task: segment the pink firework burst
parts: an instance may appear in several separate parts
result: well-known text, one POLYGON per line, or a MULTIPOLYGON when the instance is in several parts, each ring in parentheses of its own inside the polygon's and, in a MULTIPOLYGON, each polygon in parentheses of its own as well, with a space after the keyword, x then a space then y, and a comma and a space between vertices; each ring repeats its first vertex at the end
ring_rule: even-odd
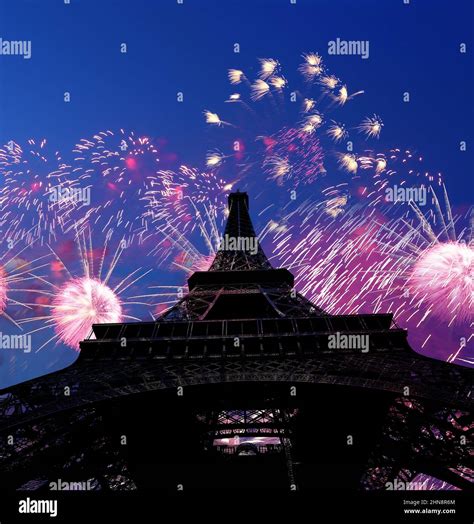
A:
POLYGON ((474 298, 474 250, 465 244, 454 242, 448 242, 435 245, 424 252, 415 264, 411 277, 411 288, 430 300, 433 315, 446 320, 457 322, 469 321, 472 317, 474 298))
POLYGON ((95 279, 86 277, 72 279, 62 286, 53 301, 51 314, 55 324, 55 330, 61 340, 70 347, 77 348, 80 341, 84 340, 90 333, 93 323, 114 323, 122 321, 123 315, 121 302, 118 296, 105 284, 95 279))
POLYGON ((162 292, 129 296, 130 291, 139 289, 134 285, 152 271, 138 268, 124 274, 121 261, 123 253, 131 247, 121 239, 114 250, 111 246, 116 242, 108 237, 102 240, 103 245, 99 248, 94 248, 92 240, 92 231, 79 232, 73 244, 68 246, 59 254, 50 247, 54 259, 48 265, 51 272, 48 278, 42 277, 41 301, 35 302, 32 316, 22 319, 20 324, 40 325, 28 333, 44 332, 49 337, 36 351, 40 351, 54 341, 62 343, 78 351, 80 342, 92 335, 92 325, 98 323, 113 323, 129 320, 141 320, 135 314, 148 317, 156 304, 151 304, 150 300, 156 297, 160 300, 167 295, 162 292), (66 260, 75 259, 69 270, 60 255, 66 260), (52 336, 47 332, 51 329, 55 332, 52 336))

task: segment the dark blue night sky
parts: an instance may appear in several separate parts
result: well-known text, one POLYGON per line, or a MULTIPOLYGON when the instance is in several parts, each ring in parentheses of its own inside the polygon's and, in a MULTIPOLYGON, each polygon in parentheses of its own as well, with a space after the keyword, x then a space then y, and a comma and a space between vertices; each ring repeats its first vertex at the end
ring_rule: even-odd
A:
POLYGON ((248 70, 256 66, 256 57, 276 56, 285 67, 297 66, 302 52, 314 50, 326 55, 328 41, 337 38, 370 40, 370 59, 364 60, 355 56, 326 57, 326 63, 338 72, 354 90, 365 89, 366 95, 357 100, 357 111, 382 114, 385 125, 383 139, 388 145, 410 146, 422 152, 433 168, 443 171, 450 182, 450 196, 461 203, 472 179, 472 150, 460 155, 457 145, 461 139, 472 140, 473 55, 458 53, 460 41, 472 45, 473 5, 471 1, 414 0, 407 6, 400 0, 297 0, 296 5, 290 5, 289 0, 228 0, 224 1, 186 0, 180 6, 173 0, 128 0, 102 1, 72 0, 69 6, 59 0, 33 1, 0 2, 0 29, 3 38, 32 39, 32 58, 11 57, 1 60, 0 104, 0 141, 45 137, 62 149, 71 147, 78 139, 103 129, 128 128, 147 135, 164 137, 186 162, 197 162, 202 158, 204 125, 202 110, 221 102, 228 93, 226 71, 230 66, 248 70), (411 91, 411 103, 403 104, 401 93, 411 91), (175 103, 177 90, 185 94, 184 104, 175 103), (63 103, 63 91, 71 91, 71 103, 63 103), (120 54, 119 47, 123 41, 128 45, 128 54, 120 54), (234 42, 240 43, 241 54, 233 54, 234 42))

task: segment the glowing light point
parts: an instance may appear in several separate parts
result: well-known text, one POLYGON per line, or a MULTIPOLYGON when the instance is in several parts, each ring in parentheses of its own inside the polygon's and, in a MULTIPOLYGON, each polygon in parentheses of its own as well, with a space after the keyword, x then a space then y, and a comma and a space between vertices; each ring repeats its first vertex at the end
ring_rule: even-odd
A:
POLYGON ((52 316, 56 333, 63 342, 74 349, 78 349, 80 342, 89 336, 93 324, 100 323, 116 323, 122 321, 122 306, 119 298, 109 287, 98 280, 86 277, 69 280, 59 291, 52 304, 52 316))
POLYGON ((451 320, 452 318, 456 322, 468 321, 472 318, 474 309, 474 250, 469 246, 455 242, 436 244, 427 250, 418 260, 415 265, 410 279, 412 288, 430 301, 433 314, 439 318, 451 320))

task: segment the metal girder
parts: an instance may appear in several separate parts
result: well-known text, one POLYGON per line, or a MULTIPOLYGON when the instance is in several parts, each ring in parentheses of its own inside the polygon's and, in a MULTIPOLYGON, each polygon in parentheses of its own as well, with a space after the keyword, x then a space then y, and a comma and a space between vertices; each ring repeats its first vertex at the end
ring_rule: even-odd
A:
POLYGON ((252 382, 265 382, 310 383, 354 386, 403 394, 404 388, 409 387, 411 397, 430 399, 468 409, 472 408, 472 371, 437 361, 388 352, 380 354, 336 353, 310 358, 283 358, 211 359, 171 362, 167 360, 129 361, 125 367, 120 360, 110 361, 106 367, 102 361, 85 363, 82 367, 72 367, 5 390, 0 408, 0 430, 55 413, 111 398, 142 392, 181 386, 245 381, 252 382), (70 389, 70 395, 63 394, 67 385, 70 389))
POLYGON ((474 489, 474 458, 470 455, 473 448, 474 421, 470 412, 408 397, 401 397, 396 399, 389 411, 382 436, 370 459, 366 473, 362 480, 362 486, 366 489, 385 489, 386 484, 399 478, 409 483, 418 473, 424 473, 463 489, 474 489))

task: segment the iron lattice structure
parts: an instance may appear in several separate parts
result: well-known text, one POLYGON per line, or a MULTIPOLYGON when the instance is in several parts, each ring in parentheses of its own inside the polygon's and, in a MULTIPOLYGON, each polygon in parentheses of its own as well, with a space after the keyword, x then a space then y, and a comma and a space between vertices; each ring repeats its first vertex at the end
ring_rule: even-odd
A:
MULTIPOLYGON (((285 485, 304 485, 306 457, 317 457, 313 444, 305 441, 304 412, 317 414, 321 402, 310 405, 287 404, 290 387, 327 388, 335 407, 325 413, 339 429, 337 434, 353 431, 350 409, 365 417, 367 397, 374 408, 365 425, 372 424, 362 436, 368 443, 347 460, 364 464, 353 471, 358 480, 353 488, 382 489, 388 480, 413 478, 420 471, 466 490, 472 487, 474 465, 472 461, 472 370, 417 355, 408 344, 406 331, 395 325, 391 314, 329 315, 295 291, 293 275, 285 269, 274 269, 259 244, 257 249, 219 250, 208 272, 195 272, 188 280, 189 293, 154 322, 93 325, 93 336, 82 342, 78 360, 68 368, 13 387, 0 392, 0 478, 12 488, 41 489, 49 479, 92 479, 97 489, 131 489, 157 482, 152 473, 136 465, 142 461, 143 436, 134 447, 120 446, 115 432, 129 431, 133 435, 155 409, 156 398, 186 387, 192 389, 196 404, 187 406, 189 421, 185 429, 200 443, 189 460, 211 456, 217 465, 221 454, 258 453, 264 448, 279 456, 286 470, 285 485), (356 349, 333 349, 328 338, 336 333, 348 335, 368 335, 371 344, 366 353, 356 349), (257 445, 247 442, 239 447, 213 446, 214 440, 226 437, 270 436, 279 438, 279 444, 257 445), (262 396, 248 385, 270 386, 271 392, 262 396), (377 442, 368 450, 371 434, 377 434, 377 442), (205 393, 209 387, 219 389, 209 398, 205 393), (338 413, 352 403, 348 413, 338 413)), ((237 192, 229 196, 229 216, 225 231, 228 238, 257 239, 249 215, 247 194, 237 192)), ((327 455, 342 453, 330 439, 321 444, 327 455)), ((181 404, 167 412, 180 425, 181 404)))

